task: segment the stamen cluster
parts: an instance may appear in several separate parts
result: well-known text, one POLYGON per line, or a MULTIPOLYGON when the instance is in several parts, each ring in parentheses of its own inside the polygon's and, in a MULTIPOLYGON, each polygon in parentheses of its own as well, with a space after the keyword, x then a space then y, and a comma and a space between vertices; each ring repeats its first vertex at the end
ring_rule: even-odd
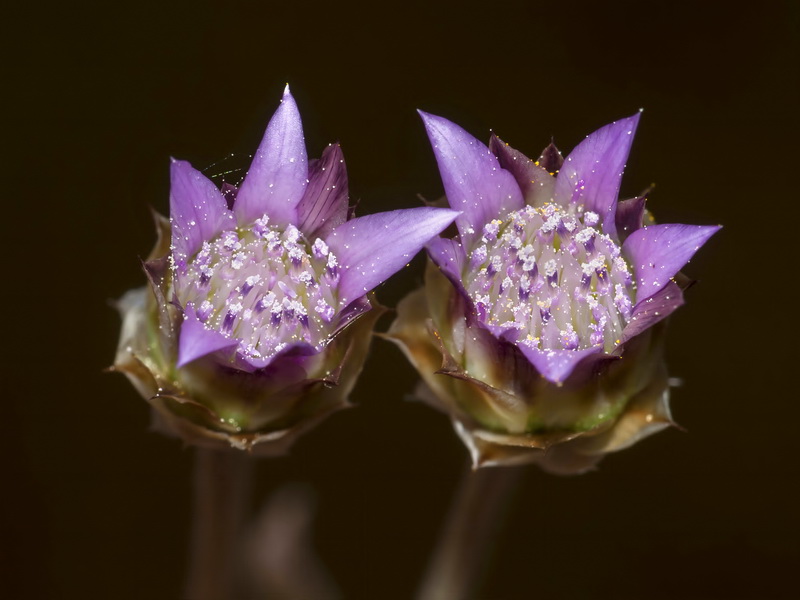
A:
POLYGON ((597 214, 572 205, 567 209, 551 202, 541 207, 527 206, 483 226, 482 236, 468 254, 463 280, 480 319, 494 330, 505 330, 504 336, 541 350, 577 350, 600 346, 609 351, 619 344, 623 328, 631 316, 633 289, 632 276, 618 246, 611 237, 603 233, 597 214))
POLYGON ((264 359, 275 355, 292 342, 305 342, 318 349, 329 339, 338 305, 337 288, 339 277, 337 258, 320 237, 310 244, 296 226, 277 227, 270 225, 268 215, 263 215, 250 229, 226 230, 211 241, 206 241, 184 269, 176 269, 176 292, 181 305, 193 304, 198 318, 206 327, 238 341, 238 351, 245 356, 256 359, 264 359))

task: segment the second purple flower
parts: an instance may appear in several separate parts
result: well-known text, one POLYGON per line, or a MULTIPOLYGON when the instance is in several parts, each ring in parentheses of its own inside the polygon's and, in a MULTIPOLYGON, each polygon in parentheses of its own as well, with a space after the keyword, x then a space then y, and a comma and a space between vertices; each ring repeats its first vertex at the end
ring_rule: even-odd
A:
POLYGON ((455 222, 459 233, 453 238, 436 238, 427 248, 436 269, 429 269, 425 287, 402 302, 390 334, 418 369, 431 392, 430 402, 449 413, 459 434, 469 447, 475 466, 538 461, 552 471, 577 472, 592 466, 603 453, 623 447, 671 422, 668 405, 668 381, 661 357, 663 319, 683 303, 678 271, 720 227, 646 223, 645 197, 617 202, 623 172, 640 114, 612 123, 587 136, 564 160, 552 144, 535 162, 493 136, 488 147, 455 124, 443 118, 421 112, 436 157, 449 205, 462 212, 455 222))

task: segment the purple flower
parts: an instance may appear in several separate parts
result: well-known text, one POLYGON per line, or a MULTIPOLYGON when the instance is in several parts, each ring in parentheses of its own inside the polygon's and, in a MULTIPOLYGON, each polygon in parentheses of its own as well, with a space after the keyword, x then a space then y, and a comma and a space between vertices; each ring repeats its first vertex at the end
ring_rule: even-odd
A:
POLYGON ((436 405, 450 412, 460 434, 470 447, 476 465, 543 460, 551 470, 570 472, 587 468, 604 454, 671 422, 667 405, 668 383, 660 356, 660 322, 683 303, 680 269, 720 227, 642 223, 646 216, 644 196, 617 202, 620 182, 640 114, 607 125, 583 140, 565 160, 552 144, 535 162, 493 136, 488 147, 446 119, 421 112, 437 160, 449 205, 461 212, 455 222, 459 233, 454 239, 438 238, 428 245, 429 256, 439 270, 429 270, 426 294, 418 292, 401 305, 398 319, 390 332, 420 370, 436 405), (432 318, 432 336, 415 324, 417 318, 432 318))
POLYGON ((354 217, 348 205, 347 176, 340 146, 329 145, 318 160, 308 161, 299 112, 287 86, 280 106, 272 118, 240 188, 225 184, 221 190, 186 161, 172 160, 169 225, 159 218, 161 238, 145 266, 153 293, 135 289, 121 303, 125 319, 115 367, 128 375, 156 409, 161 423, 191 442, 207 445, 227 444, 248 449, 264 442, 273 442, 258 449, 268 453, 283 450, 295 433, 347 403, 347 396, 364 361, 373 324, 381 312, 369 292, 401 268, 429 241, 453 221, 457 211, 425 207, 354 217))

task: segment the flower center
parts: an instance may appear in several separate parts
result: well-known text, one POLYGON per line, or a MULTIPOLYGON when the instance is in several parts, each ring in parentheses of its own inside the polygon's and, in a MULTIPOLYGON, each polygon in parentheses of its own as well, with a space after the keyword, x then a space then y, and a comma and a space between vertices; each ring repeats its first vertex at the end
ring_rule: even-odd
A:
POLYGON ((250 229, 225 231, 210 242, 206 242, 185 268, 176 274, 176 293, 182 306, 193 303, 199 320, 207 327, 239 341, 238 351, 245 356, 258 359, 268 358, 293 342, 306 342, 318 349, 329 336, 338 304, 337 284, 339 277, 337 259, 319 237, 311 246, 293 224, 285 228, 271 227, 265 214, 250 229))
POLYGON ((483 235, 469 254, 464 280, 480 319, 494 330, 507 330, 514 340, 542 350, 575 350, 598 346, 609 352, 619 341, 624 327, 631 315, 632 278, 618 246, 609 236, 602 233, 597 214, 576 209, 566 210, 553 203, 539 208, 528 206, 484 226, 483 235))

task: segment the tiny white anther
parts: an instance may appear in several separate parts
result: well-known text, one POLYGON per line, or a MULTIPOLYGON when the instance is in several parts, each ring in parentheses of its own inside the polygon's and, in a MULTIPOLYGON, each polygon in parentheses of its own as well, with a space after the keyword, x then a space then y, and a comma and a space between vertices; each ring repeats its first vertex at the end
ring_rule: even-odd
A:
POLYGON ((593 227, 587 227, 578 232, 575 236, 575 239, 578 243, 585 244, 593 237, 598 233, 593 227))
POLYGON ((231 261, 231 266, 237 270, 241 269, 244 264, 245 260, 245 256, 242 252, 235 254, 231 261))

